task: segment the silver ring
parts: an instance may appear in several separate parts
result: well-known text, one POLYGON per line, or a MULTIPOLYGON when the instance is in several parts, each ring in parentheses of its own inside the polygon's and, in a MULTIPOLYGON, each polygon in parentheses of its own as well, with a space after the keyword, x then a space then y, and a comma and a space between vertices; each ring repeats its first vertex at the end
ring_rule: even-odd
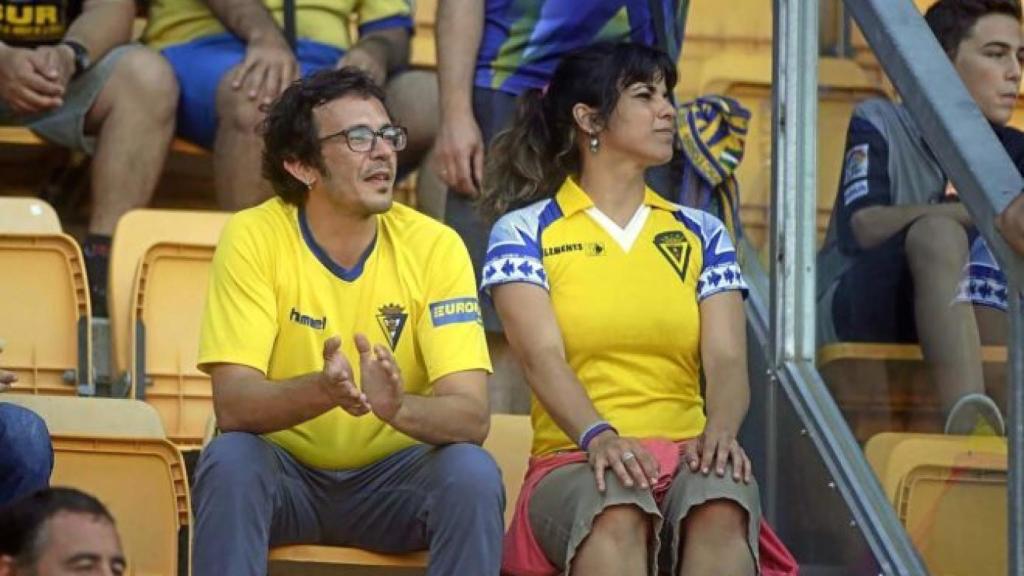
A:
POLYGON ((622 453, 621 459, 623 462, 631 460, 635 458, 636 457, 634 453, 630 451, 626 451, 622 453))

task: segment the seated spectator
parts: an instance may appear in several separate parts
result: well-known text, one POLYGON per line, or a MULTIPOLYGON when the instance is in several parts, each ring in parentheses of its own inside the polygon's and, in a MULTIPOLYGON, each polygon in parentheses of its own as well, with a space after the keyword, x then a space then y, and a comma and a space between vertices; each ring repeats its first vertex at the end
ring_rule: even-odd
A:
POLYGON ((118 218, 129 210, 145 206, 153 195, 173 134, 177 87, 168 64, 154 52, 128 43, 131 38, 135 4, 130 0, 70 0, 65 3, 0 1, 0 11, 8 15, 19 13, 19 19, 8 17, 0 23, 0 124, 24 124, 45 140, 93 155, 91 175, 92 204, 88 233, 83 244, 94 316, 107 317, 106 293, 110 243, 118 218))
MULTIPOLYGON (((54 462, 53 452, 46 424, 40 416, 25 407, 0 401, 0 507, 12 502, 27 494, 48 486, 54 462)), ((17 379, 13 373, 0 369, 0 393, 6 390, 17 379)))
POLYGON ((407 71, 412 24, 411 3, 404 0, 365 0, 357 3, 322 0, 295 0, 293 39, 278 25, 286 20, 283 0, 155 0, 151 6, 143 41, 160 50, 173 66, 182 90, 178 113, 178 135, 213 151, 216 194, 222 209, 235 210, 250 207, 270 197, 274 192, 260 174, 261 143, 257 128, 263 114, 262 108, 275 99, 295 78, 320 70, 349 66, 361 67, 378 84, 387 88, 388 102, 396 116, 409 126, 409 142, 401 158, 403 167, 414 166, 433 144, 437 112, 436 79, 432 73, 407 71), (357 41, 350 36, 350 23, 354 17, 360 30, 357 41))
POLYGON ((486 376, 490 369, 469 256, 454 231, 409 208, 392 203, 398 154, 406 146, 405 128, 395 125, 384 104, 384 93, 367 73, 349 67, 319 72, 291 85, 269 109, 264 128, 264 172, 279 196, 235 215, 226 226, 214 258, 200 338, 199 367, 211 375, 217 423, 223 432, 203 451, 196 473, 194 569, 195 576, 254 575, 266 573, 268 547, 289 543, 341 545, 390 552, 430 549, 429 575, 498 575, 504 499, 497 464, 480 446, 489 428, 486 376))
MULTIPOLYGON (((985 391, 978 324, 974 310, 956 296, 975 228, 966 210, 949 191, 949 181, 904 105, 874 98, 857 106, 848 129, 845 162, 837 199, 823 249, 819 255, 818 308, 820 341, 919 342, 946 415, 945 430, 949 434, 1004 433, 1003 414, 985 391)), ((924 16, 979 108, 1017 162, 1024 167, 1020 154, 1022 133, 1005 126, 1013 112, 1021 78, 1021 8, 1016 0, 939 0, 924 16)))
POLYGON ((113 518, 107 509, 94 497, 72 488, 50 488, 37 491, 6 508, 0 509, 0 576, 56 576, 68 574, 107 574, 118 576, 126 572, 126 561, 113 518))
POLYGON ((644 184, 644 171, 671 160, 678 118, 668 95, 676 82, 676 65, 661 51, 635 44, 594 44, 562 59, 545 93, 534 89, 523 94, 512 129, 496 136, 488 161, 482 204, 495 223, 482 276, 535 397, 532 406, 533 454, 505 547, 503 573, 525 575, 755 574, 758 570, 760 507, 750 461, 736 438, 749 404, 743 299, 746 288, 731 241, 722 223, 710 214, 668 202, 644 184), (706 402, 701 390, 701 372, 706 376, 706 402))

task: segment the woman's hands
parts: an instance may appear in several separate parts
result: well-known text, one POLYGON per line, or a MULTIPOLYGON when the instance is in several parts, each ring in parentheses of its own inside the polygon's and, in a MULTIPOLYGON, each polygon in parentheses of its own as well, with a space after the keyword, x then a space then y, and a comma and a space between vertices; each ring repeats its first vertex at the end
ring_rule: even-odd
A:
POLYGON ((647 490, 656 482, 659 476, 658 461, 635 438, 621 437, 613 430, 606 430, 594 438, 590 443, 587 450, 589 463, 593 468, 598 489, 602 493, 606 488, 604 474, 606 469, 611 468, 626 488, 636 485, 647 490))
POLYGON ((699 471, 706 475, 710 473, 713 467, 718 476, 724 476, 728 462, 731 460, 733 464, 733 479, 737 482, 749 483, 752 478, 752 465, 749 458, 734 436, 727 431, 713 429, 709 427, 695 440, 686 443, 683 453, 683 460, 694 474, 699 471))

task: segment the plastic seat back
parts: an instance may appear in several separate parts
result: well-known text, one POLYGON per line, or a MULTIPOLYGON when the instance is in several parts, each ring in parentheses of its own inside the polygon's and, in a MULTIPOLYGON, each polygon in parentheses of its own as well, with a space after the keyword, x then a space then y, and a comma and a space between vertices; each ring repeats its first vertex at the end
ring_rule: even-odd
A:
POLYGON ((94 393, 92 385, 90 317, 91 309, 82 254, 74 239, 62 233, 36 234, 0 234, 0 269, 4 277, 0 285, 0 338, 3 342, 0 364, 19 376, 13 390, 34 394, 90 395, 94 393))
POLYGON ((62 230, 58 215, 52 206, 46 202, 37 198, 27 197, 0 197, 0 233, 33 233, 60 234, 62 230))

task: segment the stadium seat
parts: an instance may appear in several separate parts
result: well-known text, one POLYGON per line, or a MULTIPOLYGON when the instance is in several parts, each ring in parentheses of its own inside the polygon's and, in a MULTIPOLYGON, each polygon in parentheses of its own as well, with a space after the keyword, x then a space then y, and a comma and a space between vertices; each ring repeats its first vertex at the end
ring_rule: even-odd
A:
POLYGON ((61 224, 54 208, 41 199, 29 197, 0 197, 0 233, 38 233, 57 234, 62 232, 61 224))
POLYGON ((90 395, 94 394, 91 357, 91 334, 89 328, 91 309, 82 254, 76 240, 62 233, 9 234, 0 232, 0 270, 4 270, 4 280, 0 284, 0 345, 4 349, 0 364, 17 375, 13 390, 31 394, 90 395))
MULTIPOLYGON (((285 576, 315 573, 313 569, 331 567, 331 574, 366 574, 360 570, 371 567, 387 569, 389 574, 422 574, 421 568, 426 566, 428 557, 426 551, 395 555, 381 554, 353 548, 324 546, 295 545, 273 548, 270 554, 270 576, 285 576)), ((506 497, 505 521, 507 525, 512 515, 529 459, 532 431, 529 417, 524 415, 493 414, 491 418, 490 432, 484 446, 495 459, 502 473, 506 497)))
MULTIPOLYGON (((835 343, 821 347, 817 354, 818 369, 844 414, 856 438, 862 443, 878 433, 892 431, 941 432, 944 422, 937 391, 929 378, 920 347, 908 344, 864 343, 835 343)), ((982 350, 982 360, 987 364, 1006 364, 1007 348, 985 346, 982 350)))
MULTIPOLYGON (((45 140, 39 137, 28 128, 16 126, 0 126, 0 144, 34 146, 44 146, 49 145, 45 140)), ((172 144, 172 151, 181 154, 193 156, 200 156, 208 154, 206 150, 187 141, 180 139, 175 139, 172 144)))
POLYGON ((165 433, 158 414, 153 407, 141 401, 129 399, 71 397, 32 395, 6 393, 0 396, 0 401, 16 404, 32 410, 43 418, 51 434, 67 434, 113 436, 126 436, 144 438, 165 438, 165 433))
POLYGON ((198 326, 205 296, 208 264, 223 227, 229 217, 229 213, 158 210, 134 210, 122 217, 114 234, 108 290, 114 373, 125 377, 134 397, 150 401, 161 414, 169 438, 184 445, 200 445, 211 409, 209 378, 195 369, 195 357, 198 346, 198 326))
POLYGON ((132 293, 138 267, 147 251, 153 246, 160 243, 179 243, 200 246, 216 246, 221 230, 231 214, 218 212, 157 210, 144 209, 130 211, 119 220, 112 245, 108 292, 108 305, 112 330, 113 369, 118 376, 129 373, 131 333, 130 316, 134 301, 132 293))
POLYGON ((1007 446, 1006 438, 984 437, 958 437, 938 435, 884 433, 872 437, 865 447, 866 456, 896 512, 932 574, 995 576, 1007 573, 1007 446))
POLYGON ((414 67, 433 69, 437 68, 436 55, 436 30, 435 26, 436 18, 437 0, 418 0, 413 3, 415 10, 414 18, 415 24, 415 32, 411 39, 410 62, 414 67))
POLYGON ((130 348, 135 397, 144 400, 155 407, 162 417, 168 438, 180 446, 201 446, 206 430, 206 425, 213 412, 210 378, 196 368, 200 326, 214 247, 181 244, 161 243, 153 246, 146 252, 138 269, 133 291, 130 324, 133 328, 130 348))
POLYGON ((138 576, 175 576, 179 574, 179 530, 189 525, 190 503, 185 468, 181 453, 166 439, 146 437, 116 437, 93 435, 52 434, 55 464, 50 483, 55 486, 73 486, 94 495, 106 505, 115 519, 129 563, 127 574, 138 576))

